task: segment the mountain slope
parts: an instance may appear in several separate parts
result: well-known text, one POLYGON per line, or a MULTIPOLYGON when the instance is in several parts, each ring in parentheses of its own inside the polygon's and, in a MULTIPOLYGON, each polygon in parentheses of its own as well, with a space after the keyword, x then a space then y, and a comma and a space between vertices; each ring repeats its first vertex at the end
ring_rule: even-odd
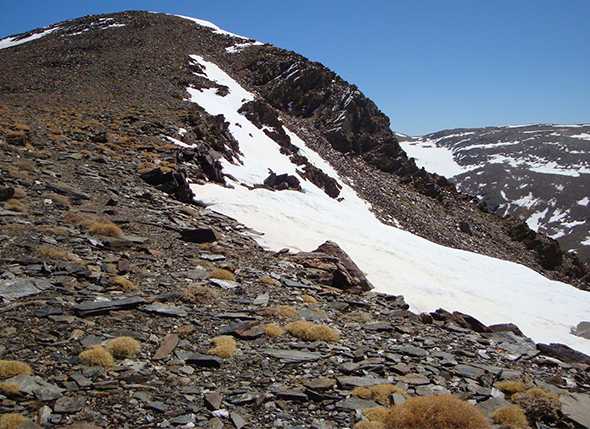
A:
POLYGON ((502 216, 509 215, 526 220, 529 227, 557 240, 565 250, 574 250, 586 261, 590 256, 590 203, 588 190, 590 186, 590 125, 555 125, 537 124, 521 126, 447 130, 431 134, 418 139, 402 142, 402 147, 415 158, 420 166, 449 178, 461 191, 478 196, 486 207, 502 216))
POLYGON ((471 198, 456 191, 444 178, 418 168, 401 148, 387 118, 362 93, 329 70, 294 53, 244 38, 199 20, 141 12, 81 18, 1 42, 0 57, 0 158, 2 210, 0 297, 7 326, 0 340, 0 356, 30 362, 38 377, 13 380, 47 384, 3 405, 32 415, 41 411, 49 426, 85 419, 104 427, 205 426, 302 427, 351 427, 361 416, 357 411, 379 403, 354 397, 353 387, 388 383, 404 385, 412 395, 453 392, 478 404, 486 413, 509 400, 492 387, 498 379, 521 378, 560 389, 565 409, 552 419, 557 424, 586 425, 580 413, 587 398, 589 356, 562 345, 536 344, 520 332, 540 342, 569 344, 582 352, 590 352, 584 321, 590 320, 590 295, 583 291, 587 269, 544 236, 522 236, 522 225, 479 209, 471 198), (106 369, 93 367, 77 355, 85 348, 109 342, 118 335, 141 339, 142 350, 106 369), (238 343, 217 357, 209 344, 218 335, 231 335, 238 343), (303 332, 288 323, 300 318, 325 325, 322 329, 303 332), (266 332, 270 321, 288 331, 276 338, 266 332), (377 292, 364 293, 372 282, 377 292))

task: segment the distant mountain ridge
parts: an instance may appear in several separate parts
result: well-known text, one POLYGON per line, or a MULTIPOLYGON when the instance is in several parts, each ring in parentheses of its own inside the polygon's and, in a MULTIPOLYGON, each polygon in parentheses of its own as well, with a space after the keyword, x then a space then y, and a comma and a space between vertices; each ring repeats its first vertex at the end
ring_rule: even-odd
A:
POLYGON ((510 215, 524 220, 532 230, 541 232, 557 240, 564 249, 574 251, 587 261, 590 257, 590 124, 561 125, 555 124, 531 124, 518 126, 450 129, 415 138, 400 138, 402 147, 410 156, 415 158, 418 166, 447 177, 463 192, 479 197, 483 205, 501 216, 510 215))

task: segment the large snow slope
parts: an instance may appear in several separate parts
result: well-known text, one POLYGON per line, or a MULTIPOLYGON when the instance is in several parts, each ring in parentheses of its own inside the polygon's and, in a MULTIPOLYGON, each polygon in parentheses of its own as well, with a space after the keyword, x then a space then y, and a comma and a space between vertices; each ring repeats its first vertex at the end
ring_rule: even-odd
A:
POLYGON ((529 336, 538 342, 561 342, 590 354, 590 341, 571 335, 570 328, 582 320, 590 320, 590 295, 563 283, 549 280, 529 268, 513 263, 438 245, 407 232, 381 223, 372 213, 368 204, 344 183, 333 168, 291 131, 285 129, 292 141, 311 162, 343 184, 341 203, 330 198, 321 190, 298 175, 296 168, 279 150, 279 146, 238 111, 242 104, 255 98, 215 64, 195 55, 191 59, 202 65, 208 78, 229 88, 229 95, 219 96, 215 88, 199 90, 189 87, 190 100, 200 105, 211 115, 223 114, 230 125, 229 130, 238 141, 243 154, 241 166, 224 161, 224 170, 238 180, 232 189, 213 184, 192 185, 196 195, 214 210, 232 217, 265 234, 258 239, 262 245, 272 249, 287 247, 298 250, 312 250, 327 239, 337 242, 366 273, 378 291, 393 294, 403 294, 414 311, 432 311, 440 307, 470 313, 486 323, 514 322, 529 336), (289 191, 250 190, 240 184, 261 184, 268 174, 268 167, 277 173, 296 174, 302 182, 303 192, 289 191))

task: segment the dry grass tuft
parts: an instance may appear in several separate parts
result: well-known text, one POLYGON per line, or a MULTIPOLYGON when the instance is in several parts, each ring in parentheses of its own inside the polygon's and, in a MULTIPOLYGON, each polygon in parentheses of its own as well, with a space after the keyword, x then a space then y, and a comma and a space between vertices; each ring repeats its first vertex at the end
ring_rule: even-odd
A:
POLYGON ((382 407, 374 407, 363 410, 363 414, 369 421, 373 422, 377 422, 384 423, 390 411, 388 408, 382 407))
POLYGON ((285 332, 285 331, 279 324, 275 323, 269 323, 264 326, 264 330, 265 334, 269 337, 277 337, 282 336, 285 332))
POLYGON ((235 274, 230 271, 226 269, 221 268, 217 268, 215 269, 209 273, 209 278, 224 280, 235 281, 235 274))
POLYGON ((237 348, 237 344, 235 340, 232 336, 219 336, 212 339, 211 341, 214 345, 214 347, 208 350, 208 354, 217 356, 223 358, 228 358, 232 356, 236 352, 237 348))
POLYGON ((135 357, 141 349, 141 343, 135 339, 131 337, 125 336, 120 337, 108 341, 106 348, 114 357, 119 359, 130 358, 135 357))
POLYGON ((7 414, 0 415, 0 429, 17 429, 23 427, 29 420, 25 417, 19 414, 15 413, 9 413, 7 414))
POLYGON ((492 415, 492 420, 497 424, 510 429, 529 429, 528 421, 525 413, 523 409, 516 405, 508 405, 499 408, 494 411, 492 415))
POLYGON ((114 364, 114 360, 112 355, 107 349, 102 346, 95 346, 80 353, 79 357, 83 364, 90 366, 99 366, 105 368, 111 368, 114 364))
POLYGON ((93 222, 95 218, 86 214, 81 213, 76 211, 69 211, 64 214, 63 219, 65 223, 73 225, 77 225, 88 226, 93 222))
POLYGON ((125 290, 133 290, 137 289, 137 285, 133 282, 127 278, 123 276, 115 276, 112 281, 113 284, 120 287, 125 290))
POLYGON ((318 304, 318 300, 314 297, 310 295, 306 294, 305 293, 302 297, 304 303, 312 305, 313 304, 318 304))
POLYGON ((317 324, 304 320, 300 320, 288 324, 286 327, 287 331, 292 335, 298 338, 308 341, 318 341, 335 342, 339 340, 340 336, 338 331, 326 325, 317 324))
POLYGON ((77 262, 81 259, 76 255, 64 249, 55 246, 45 245, 41 245, 37 248, 37 252, 40 256, 53 259, 59 259, 72 262, 77 262))
POLYGON ((206 304, 215 302, 219 298, 220 294, 218 290, 207 286, 198 285, 196 286, 191 286, 183 289, 183 298, 187 301, 196 304, 206 304))
POLYGON ((358 397, 365 399, 372 399, 382 405, 391 405, 391 395, 395 394, 399 394, 407 398, 409 397, 408 393, 403 389, 391 384, 378 384, 373 386, 361 387, 357 387, 352 390, 352 395, 358 397))
POLYGON ((111 237, 119 237, 123 235, 123 232, 120 227, 108 220, 104 219, 100 220, 97 220, 89 224, 88 227, 89 232, 93 234, 111 237))
POLYGON ((522 392, 527 390, 527 385, 523 382, 519 380, 506 380, 502 381, 498 381, 494 386, 507 395, 512 396, 513 394, 522 392))
POLYGON ((355 424, 352 429, 386 429, 385 424, 377 421, 371 421, 365 420, 355 424))
POLYGON ((268 316, 272 316, 283 319, 287 319, 297 317, 298 313, 297 309, 293 306, 287 305, 278 305, 266 308, 262 313, 268 316))
POLYGON ((63 195, 58 194, 54 193, 49 193, 49 197, 53 202, 56 206, 66 207, 66 208, 71 206, 71 202, 69 198, 63 195))
POLYGON ((0 393, 10 397, 19 395, 20 391, 20 388, 18 384, 10 383, 0 383, 0 393))
POLYGON ((14 190, 13 198, 18 199, 22 199, 26 197, 26 191, 21 187, 16 187, 14 190))
POLYGON ((65 235, 69 235, 69 231, 67 228, 58 226, 50 225, 40 225, 35 227, 36 230, 41 233, 55 235, 59 235, 63 236, 65 235))
POLYGON ((179 336, 181 338, 185 338, 189 336, 193 333, 195 329, 192 325, 188 324, 186 324, 179 326, 175 331, 179 336))
POLYGON ((4 204, 5 209, 13 211, 18 212, 24 213, 28 211, 28 207, 21 201, 17 199, 13 198, 7 200, 4 204))
POLYGON ((267 275, 263 276, 259 279, 259 282, 264 284, 268 286, 277 286, 280 284, 279 281, 267 275))
POLYGON ((439 396, 417 397, 409 399, 401 405, 394 406, 386 419, 385 423, 387 429, 424 429, 428 428, 445 429, 489 429, 490 427, 484 415, 474 406, 451 395, 443 395, 439 396))
POLYGON ((561 404, 558 395, 541 388, 535 387, 522 392, 517 393, 512 396, 511 400, 522 408, 530 421, 537 422, 552 422, 558 418, 561 408, 561 404))
POLYGON ((342 319, 347 321, 361 323, 367 323, 371 321, 372 321, 372 317, 370 313, 358 310, 357 311, 353 311, 342 316, 342 319))
POLYGON ((27 363, 19 361, 13 360, 0 360, 0 379, 5 379, 24 374, 28 375, 32 374, 32 369, 27 363))

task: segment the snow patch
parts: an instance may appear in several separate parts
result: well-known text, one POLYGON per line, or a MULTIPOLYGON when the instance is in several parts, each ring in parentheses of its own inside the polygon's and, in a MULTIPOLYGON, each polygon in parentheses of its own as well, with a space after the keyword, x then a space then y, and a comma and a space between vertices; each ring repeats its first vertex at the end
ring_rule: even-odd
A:
POLYGON ((590 202, 590 198, 589 197, 585 197, 578 201, 577 200, 577 204, 581 206, 588 206, 590 202))
POLYGON ((19 39, 16 37, 12 37, 5 38, 0 40, 0 49, 4 49, 30 42, 39 39, 48 35, 60 29, 62 27, 54 27, 21 39, 19 39))
POLYGON ((250 42, 240 43, 230 46, 226 48, 225 49, 226 52, 231 54, 238 53, 250 46, 257 46, 264 45, 264 43, 256 41, 254 42, 250 42))
POLYGON ((265 233, 257 238, 260 244, 271 249, 287 248, 310 251, 326 240, 334 240, 353 258, 380 292, 404 295, 414 311, 432 311, 440 307, 472 314, 486 324, 505 322, 514 322, 528 335, 538 342, 560 342, 590 354, 590 341, 570 335, 570 328, 582 320, 590 320, 590 294, 560 282, 549 280, 527 267, 481 255, 438 245, 400 229, 382 224, 371 211, 369 205, 339 177, 334 169, 293 132, 285 128, 293 144, 316 166, 342 183, 341 201, 330 198, 319 188, 307 181, 302 181, 303 192, 289 191, 275 192, 261 188, 250 190, 239 184, 254 185, 267 176, 269 167, 277 172, 295 174, 297 170, 288 157, 280 153, 280 147, 238 111, 242 104, 254 97, 216 65, 197 56, 190 56, 203 67, 208 78, 228 87, 230 92, 222 97, 213 89, 188 89, 191 101, 198 103, 210 114, 223 114, 230 125, 229 131, 239 141, 242 165, 235 165, 226 160, 222 161, 224 170, 236 178, 233 189, 213 184, 191 185, 197 195, 214 210, 237 219, 249 227, 265 233))
POLYGON ((233 33, 227 31, 222 29, 213 23, 209 21, 191 17, 180 15, 173 15, 193 22, 203 27, 209 28, 215 33, 232 37, 241 39, 250 40, 250 38, 246 37, 233 33))

